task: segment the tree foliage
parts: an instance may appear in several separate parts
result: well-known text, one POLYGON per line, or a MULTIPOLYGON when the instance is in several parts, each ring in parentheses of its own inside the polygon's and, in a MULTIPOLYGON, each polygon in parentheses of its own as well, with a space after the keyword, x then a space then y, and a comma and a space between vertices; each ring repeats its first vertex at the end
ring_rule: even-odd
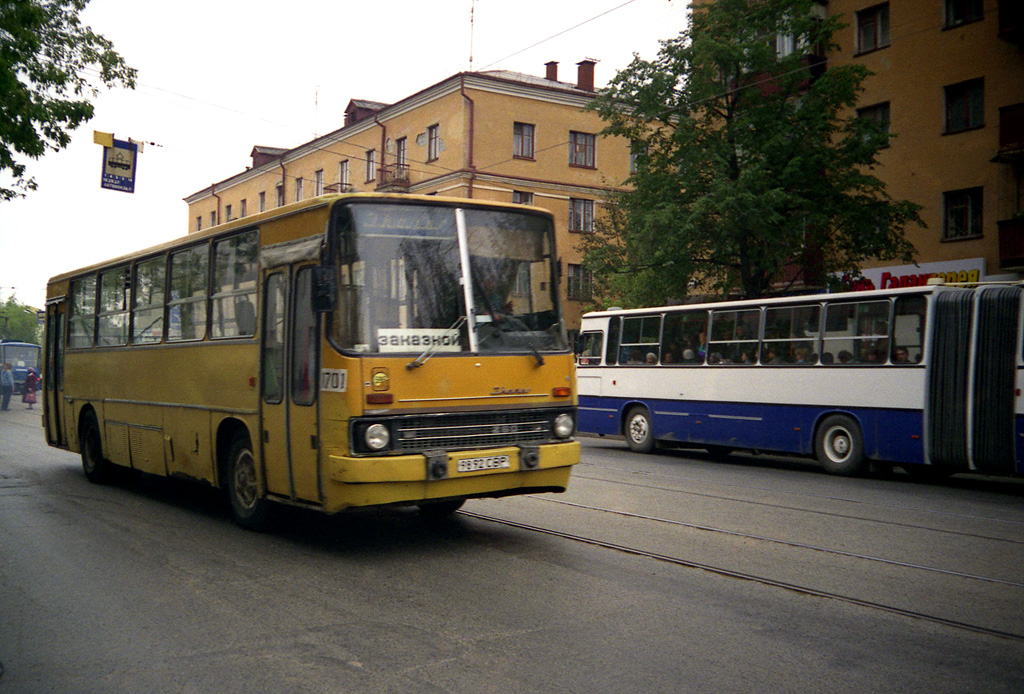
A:
POLYGON ((94 110, 90 100, 96 96, 97 88, 86 73, 93 73, 107 87, 119 84, 134 88, 136 74, 113 49, 111 42, 81 24, 79 16, 89 0, 0 0, 0 153, 0 173, 9 174, 14 184, 0 184, 0 201, 22 196, 36 187, 34 180, 26 177, 26 165, 17 161, 18 154, 36 160, 48 151, 64 149, 70 141, 70 132, 91 118, 94 110))
POLYGON ((6 301, 0 304, 0 339, 35 343, 39 343, 40 333, 37 314, 35 309, 17 301, 14 295, 10 295, 6 301))
POLYGON ((839 17, 814 17, 812 0, 719 0, 694 7, 690 29, 665 42, 653 62, 637 58, 614 78, 592 106, 608 123, 605 133, 633 141, 636 169, 628 181, 631 188, 612 205, 613 213, 584 244, 586 262, 603 286, 619 293, 625 303, 648 303, 684 297, 693 290, 760 298, 787 280, 803 279, 806 284, 822 283, 832 273, 855 273, 867 259, 897 259, 910 263, 914 249, 903 233, 908 224, 920 223, 917 204, 892 200, 872 170, 889 136, 879 123, 851 114, 868 71, 857 63, 826 68, 819 56, 834 48, 831 35, 842 26, 839 17))

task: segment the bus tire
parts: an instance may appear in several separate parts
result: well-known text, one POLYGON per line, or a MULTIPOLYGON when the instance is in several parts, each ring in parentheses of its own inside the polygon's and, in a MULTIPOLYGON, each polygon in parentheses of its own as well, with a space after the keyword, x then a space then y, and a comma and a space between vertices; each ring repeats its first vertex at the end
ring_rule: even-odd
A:
POLYGON ((817 431, 815 450, 818 459, 825 471, 831 474, 845 476, 855 476, 863 473, 865 466, 863 438, 859 427, 855 420, 846 415, 835 414, 824 418, 817 431))
POLYGON ((640 453, 650 453, 655 446, 650 415, 646 407, 640 406, 634 406, 627 413, 625 424, 625 436, 627 444, 632 451, 640 453))
POLYGON ((113 472, 111 463, 103 457, 102 442, 98 423, 94 413, 90 412, 84 415, 81 432, 81 455, 84 474, 89 481, 96 484, 102 484, 109 481, 113 472))
POLYGON ((268 501, 261 492, 254 454, 248 436, 238 434, 233 441, 230 449, 227 470, 227 490, 234 519, 238 525, 248 530, 259 531, 266 530, 269 525, 272 502, 268 501))

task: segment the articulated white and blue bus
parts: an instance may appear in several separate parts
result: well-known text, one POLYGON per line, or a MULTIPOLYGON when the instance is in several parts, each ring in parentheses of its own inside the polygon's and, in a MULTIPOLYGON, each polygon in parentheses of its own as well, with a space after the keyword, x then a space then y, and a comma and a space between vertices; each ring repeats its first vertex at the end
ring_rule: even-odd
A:
POLYGON ((623 435, 632 450, 646 453, 658 445, 691 445, 718 451, 744 449, 816 457, 828 472, 849 476, 863 472, 870 461, 902 467, 912 474, 947 474, 972 471, 993 474, 1024 474, 1024 360, 1022 356, 1022 287, 1014 284, 967 287, 932 285, 894 290, 854 292, 680 306, 594 312, 583 316, 578 348, 579 432, 601 435, 623 435))

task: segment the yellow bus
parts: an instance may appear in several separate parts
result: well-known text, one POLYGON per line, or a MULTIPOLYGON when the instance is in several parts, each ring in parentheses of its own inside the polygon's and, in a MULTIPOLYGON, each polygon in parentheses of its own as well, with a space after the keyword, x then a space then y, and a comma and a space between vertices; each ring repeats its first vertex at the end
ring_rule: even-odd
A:
POLYGON ((87 479, 103 483, 118 466, 148 473, 196 480, 226 490, 236 522, 250 529, 264 528, 277 502, 334 512, 356 507, 415 505, 430 516, 455 512, 467 498, 564 491, 580 449, 574 437, 577 401, 573 361, 558 300, 558 267, 551 214, 526 206, 414 195, 351 194, 322 196, 223 224, 162 245, 54 277, 49 281, 46 311, 44 424, 49 445, 80 453, 87 479))

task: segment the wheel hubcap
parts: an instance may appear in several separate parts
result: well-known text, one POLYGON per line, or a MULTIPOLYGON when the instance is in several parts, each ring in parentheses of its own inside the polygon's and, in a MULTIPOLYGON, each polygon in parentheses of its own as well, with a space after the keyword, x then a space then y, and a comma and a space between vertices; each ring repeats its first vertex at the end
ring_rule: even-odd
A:
POLYGON ((838 430, 831 434, 829 439, 830 443, 829 447, 830 457, 839 462, 847 458, 851 449, 851 441, 849 435, 844 430, 838 430))
POLYGON ((636 417, 632 420, 630 428, 633 440, 638 443, 642 442, 646 439, 648 431, 646 420, 642 417, 636 417))
POLYGON ((250 509, 255 505, 258 495, 255 466, 252 454, 248 451, 242 451, 237 458, 234 473, 234 480, 236 495, 239 501, 245 508, 250 509))

